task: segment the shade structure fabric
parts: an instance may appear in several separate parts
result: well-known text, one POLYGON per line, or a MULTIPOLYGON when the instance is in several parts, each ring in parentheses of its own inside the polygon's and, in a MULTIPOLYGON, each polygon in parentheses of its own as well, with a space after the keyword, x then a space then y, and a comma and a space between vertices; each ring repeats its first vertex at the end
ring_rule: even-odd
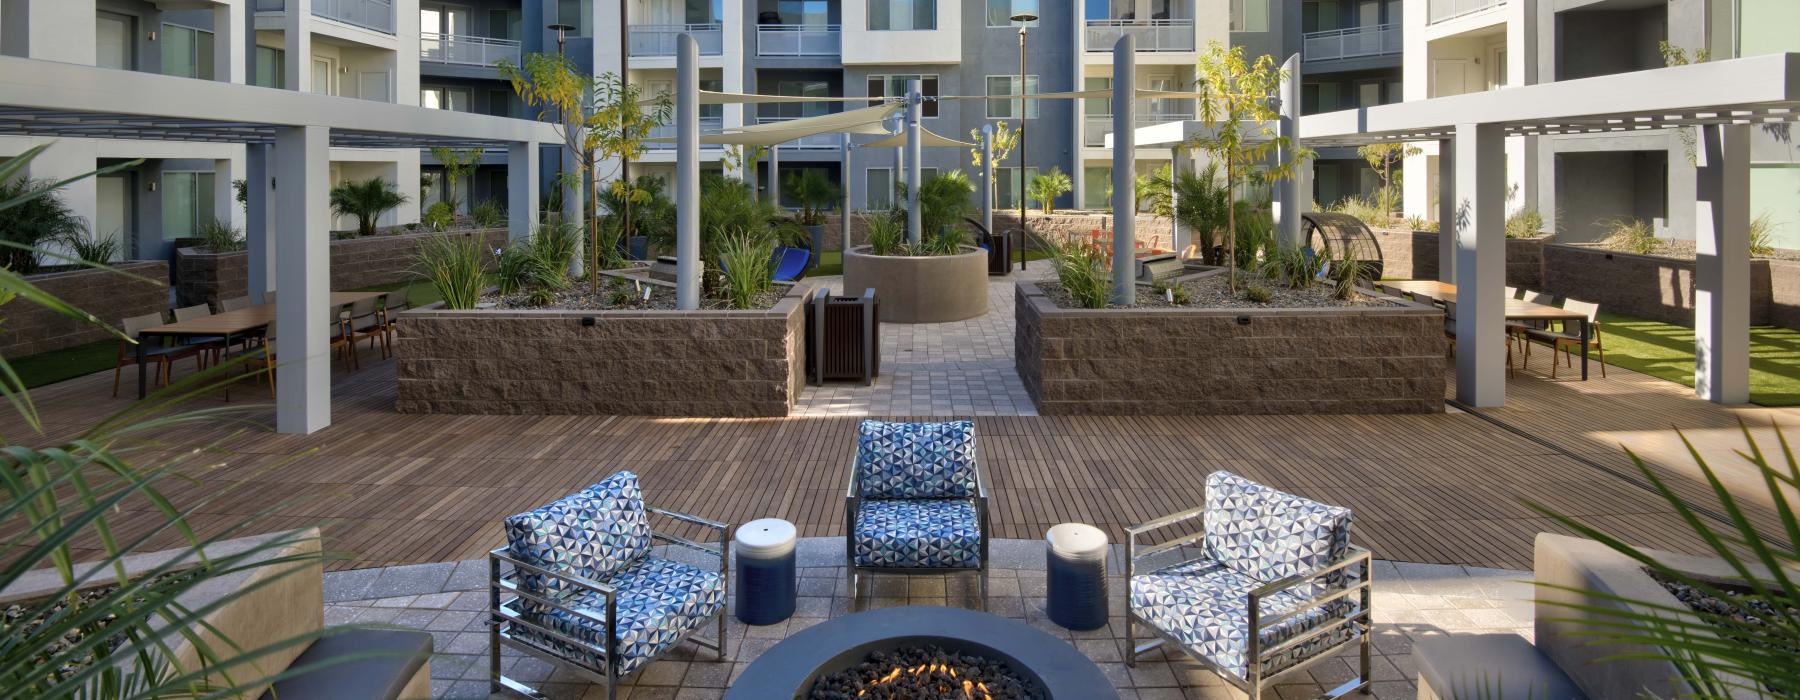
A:
MULTIPOLYGON (((921 128, 921 144, 925 147, 940 147, 973 148, 976 144, 952 139, 921 128)), ((871 142, 858 145, 863 148, 887 148, 902 147, 906 145, 907 139, 906 133, 902 132, 871 142)))
MULTIPOLYGON (((719 134, 701 134, 699 143, 709 145, 742 145, 770 147, 809 136, 833 133, 845 133, 869 135, 885 135, 889 132, 884 122, 902 107, 897 102, 816 117, 809 117, 751 126, 719 134)), ((644 139, 648 142, 670 143, 675 140, 670 137, 644 139)))

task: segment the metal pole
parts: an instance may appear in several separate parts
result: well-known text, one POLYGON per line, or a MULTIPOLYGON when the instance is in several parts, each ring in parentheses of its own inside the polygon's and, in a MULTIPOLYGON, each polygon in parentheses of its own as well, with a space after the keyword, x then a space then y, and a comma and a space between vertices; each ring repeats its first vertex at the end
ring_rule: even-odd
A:
POLYGON ((922 220, 920 204, 922 145, 921 141, 922 85, 921 80, 910 80, 907 84, 907 122, 906 126, 907 140, 905 151, 907 158, 908 180, 908 245, 917 246, 922 243, 922 220))
POLYGON ((1117 41, 1113 50, 1113 161, 1112 165, 1114 229, 1112 247, 1112 304, 1129 307, 1135 303, 1136 282, 1132 273, 1135 260, 1135 174, 1135 39, 1128 33, 1117 41))
POLYGON ((848 132, 841 134, 842 163, 841 168, 841 190, 842 198, 840 216, 841 239, 840 244, 840 250, 846 253, 851 249, 852 222, 851 217, 851 136, 848 132))
POLYGON ((983 169, 981 176, 981 199, 983 228, 991 235, 993 231, 993 179, 995 170, 993 159, 993 137, 994 127, 990 124, 984 124, 981 128, 981 142, 983 169))
MULTIPOLYGON (((628 2, 620 0, 618 17, 620 36, 619 46, 621 67, 620 74, 621 88, 628 90, 630 82, 629 77, 630 64, 629 57, 629 31, 628 2)), ((623 198, 623 209, 619 240, 619 244, 627 243, 632 232, 632 211, 631 200, 629 196, 623 198)), ((631 162, 629 155, 621 155, 619 177, 627 187, 631 186, 630 166, 631 162)), ((632 137, 622 119, 622 135, 628 138, 632 137)), ((593 216, 598 217, 600 212, 596 211, 593 216)))
POLYGON ((677 256, 677 306, 683 310, 699 309, 701 280, 699 199, 700 195, 699 162, 699 64, 698 43, 690 34, 682 33, 677 38, 677 62, 675 120, 677 144, 676 172, 677 208, 676 252, 677 256))
POLYGON ((1278 237, 1281 248, 1297 248, 1305 245, 1302 235, 1302 210, 1301 179, 1295 154, 1300 144, 1298 129, 1300 118, 1301 95, 1300 56, 1297 52, 1288 58, 1282 66, 1284 76, 1279 87, 1280 98, 1278 128, 1279 134, 1287 139, 1287 144, 1277 155, 1278 162, 1291 165, 1290 177, 1276 182, 1278 237))
POLYGON ((768 177, 768 189, 773 206, 778 210, 781 208, 779 161, 779 149, 782 144, 775 144, 770 147, 769 152, 770 163, 768 177))
POLYGON ((1018 31, 1020 68, 1017 88, 1021 97, 1018 103, 1019 113, 1018 145, 1020 166, 1018 171, 1019 251, 1020 270, 1026 270, 1026 245, 1028 238, 1026 223, 1027 212, 1026 189, 1027 158, 1026 137, 1026 101, 1023 97, 1026 93, 1027 59, 1027 42, 1028 28, 1023 20, 1018 31))

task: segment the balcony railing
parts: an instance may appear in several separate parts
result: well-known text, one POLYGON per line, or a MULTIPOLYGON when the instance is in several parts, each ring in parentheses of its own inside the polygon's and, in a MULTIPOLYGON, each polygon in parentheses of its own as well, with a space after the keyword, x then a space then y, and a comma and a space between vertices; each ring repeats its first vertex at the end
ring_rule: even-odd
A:
POLYGON ((421 32, 421 61, 450 64, 480 66, 492 66, 504 59, 517 66, 521 60, 522 49, 520 41, 473 36, 439 34, 434 32, 421 32))
MULTIPOLYGON (((835 133, 825 133, 806 136, 795 140, 780 144, 779 148, 786 150, 836 150, 840 148, 840 136, 835 133)), ((759 124, 768 124, 790 121, 794 118, 778 117, 765 117, 757 119, 759 124)))
MULTIPOLYGON (((721 133, 723 129, 723 117, 700 117, 700 134, 714 134, 721 133)), ((659 139, 663 138, 672 139, 677 137, 675 125, 666 125, 654 128, 650 133, 650 139, 659 139)), ((645 143, 646 150, 657 151, 674 150, 677 144, 671 140, 666 142, 653 140, 645 143)), ((722 147, 715 144, 702 144, 701 149, 717 149, 722 147)))
POLYGON ((630 30, 630 54, 635 57, 661 57, 676 56, 677 37, 684 32, 693 36, 698 44, 700 55, 723 55, 723 29, 720 23, 697 24, 645 25, 632 26, 630 30))
MULTIPOLYGON (((1084 132, 1083 145, 1087 147, 1105 147, 1105 137, 1113 132, 1113 115, 1086 115, 1084 132)), ((1135 121, 1138 128, 1176 121, 1185 121, 1194 119, 1194 114, 1190 112, 1172 111, 1138 111, 1135 121)))
POLYGON ((1087 50, 1093 52, 1110 51, 1119 38, 1128 35, 1136 36, 1136 50, 1140 52, 1189 52, 1195 50, 1195 28, 1193 19, 1168 19, 1164 20, 1087 20, 1086 25, 1087 50))
MULTIPOLYGON (((347 24, 389 34, 395 34, 395 13, 392 0, 312 0, 311 12, 314 16, 334 20, 347 24)), ((259 11, 286 11, 286 0, 256 0, 255 9, 259 11)))
POLYGON ((1506 0, 1429 0, 1428 11, 1428 23, 1436 23, 1452 19, 1505 4, 1506 0))
POLYGON ((1401 26, 1397 23, 1349 28, 1314 32, 1303 35, 1303 58, 1308 61, 1330 60, 1398 54, 1403 50, 1401 26))
POLYGON ((766 24, 757 26, 757 56, 838 56, 841 52, 841 38, 840 25, 788 25, 766 24))

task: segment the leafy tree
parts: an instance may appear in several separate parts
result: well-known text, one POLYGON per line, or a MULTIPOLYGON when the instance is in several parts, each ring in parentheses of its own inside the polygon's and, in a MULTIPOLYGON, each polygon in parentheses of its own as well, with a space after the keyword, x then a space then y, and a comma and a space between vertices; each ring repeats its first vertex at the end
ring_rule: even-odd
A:
POLYGON ((829 182, 822 170, 809 168, 791 173, 785 183, 786 190, 802 204, 801 223, 808 226, 822 226, 824 214, 834 208, 841 191, 829 182))
MULTIPOLYGON (((1231 192, 1259 177, 1251 168, 1260 164, 1266 167, 1259 176, 1269 182, 1293 177, 1295 167, 1312 157, 1311 149, 1299 148, 1270 125, 1280 118, 1276 100, 1281 81, 1287 76, 1267 54, 1250 61, 1242 46, 1224 47, 1214 40, 1198 61, 1196 87, 1200 120, 1209 128, 1210 133, 1194 138, 1192 145, 1206 152, 1214 162, 1223 164, 1223 179, 1231 192), (1296 155, 1291 161, 1271 162, 1273 153, 1291 149, 1296 155)), ((1226 220, 1226 258, 1235 260, 1237 229, 1235 208, 1228 208, 1226 220)), ((1229 285, 1235 292, 1238 273, 1234 264, 1229 276, 1229 285)))
POLYGON ((960 170, 952 170, 936 176, 924 182, 919 189, 922 233, 925 237, 937 236, 946 228, 954 225, 973 210, 972 196, 975 188, 965 173, 960 170))
POLYGON ((1360 146, 1357 152, 1377 174, 1381 183, 1377 196, 1377 205, 1386 213, 1390 213, 1396 209, 1399 202, 1398 188, 1402 174, 1394 170, 1405 158, 1420 155, 1423 151, 1415 146, 1399 142, 1386 142, 1360 146))
POLYGON ((358 236, 370 236, 375 234, 377 221, 381 215, 400 206, 409 199, 383 178, 376 177, 361 181, 344 181, 329 192, 329 200, 334 214, 358 218, 358 236))
POLYGON ((55 185, 51 181, 20 178, 0 180, 0 202, 21 200, 0 219, 0 240, 9 245, 0 249, 0 265, 20 274, 31 274, 39 268, 38 249, 54 244, 65 244, 83 237, 88 228, 87 222, 73 211, 64 200, 53 192, 55 185), (31 193, 42 194, 26 198, 31 193))
POLYGON ((1219 176, 1217 163, 1208 163, 1199 171, 1186 171, 1174 176, 1170 168, 1164 167, 1151 174, 1149 184, 1140 186, 1140 194, 1148 192, 1148 210, 1155 216, 1170 218, 1185 226, 1196 241, 1195 245, 1204 264, 1219 265, 1224 260, 1219 236, 1229 215, 1230 193, 1219 176))
MULTIPOLYGON (((994 122, 993 137, 993 155, 996 167, 1007 159, 1018 144, 1020 132, 1004 121, 994 122)), ((971 139, 977 143, 976 147, 970 149, 972 169, 976 172, 981 172, 985 165, 982 159, 982 150, 979 144, 982 132, 978 128, 970 130, 971 139)), ((990 182, 990 188, 995 184, 990 182)))
POLYGON ((444 147, 432 147, 431 152, 444 169, 444 175, 447 191, 442 201, 447 202, 453 212, 462 210, 460 183, 463 179, 474 172, 481 162, 485 149, 477 148, 460 151, 444 147))
POLYGON ((1028 185, 1027 192, 1029 199, 1038 203, 1046 215, 1053 213, 1055 199, 1060 196, 1073 190, 1073 185, 1069 176, 1061 171, 1059 167, 1052 167, 1049 171, 1033 178, 1028 185))
POLYGON ((767 147, 755 145, 734 145, 725 146, 721 161, 721 165, 726 172, 743 171, 745 182, 755 182, 758 168, 760 161, 769 151, 767 147))

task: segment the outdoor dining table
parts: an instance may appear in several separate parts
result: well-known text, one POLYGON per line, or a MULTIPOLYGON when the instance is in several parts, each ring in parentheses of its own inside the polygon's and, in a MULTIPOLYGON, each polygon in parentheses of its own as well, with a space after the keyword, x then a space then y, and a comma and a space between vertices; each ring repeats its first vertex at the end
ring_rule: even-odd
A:
MULTIPOLYGON (((275 304, 261 304, 199 318, 156 326, 140 331, 136 339, 136 360, 140 370, 138 374, 138 399, 147 396, 147 373, 142 371, 146 357, 146 342, 153 338, 221 337, 225 346, 229 347, 235 336, 241 336, 267 327, 277 317, 275 304)), ((330 305, 334 308, 341 308, 366 299, 386 295, 383 291, 367 292, 330 292, 330 305)))
MULTIPOLYGON (((1504 318, 1508 321, 1575 321, 1579 324, 1581 345, 1581 377, 1584 381, 1588 379, 1589 340, 1591 331, 1589 321, 1585 314, 1553 306, 1509 298, 1505 300, 1504 318)), ((1432 297, 1435 301, 1457 303, 1457 288, 1455 284, 1432 280, 1394 280, 1379 282, 1384 287, 1432 297)))

